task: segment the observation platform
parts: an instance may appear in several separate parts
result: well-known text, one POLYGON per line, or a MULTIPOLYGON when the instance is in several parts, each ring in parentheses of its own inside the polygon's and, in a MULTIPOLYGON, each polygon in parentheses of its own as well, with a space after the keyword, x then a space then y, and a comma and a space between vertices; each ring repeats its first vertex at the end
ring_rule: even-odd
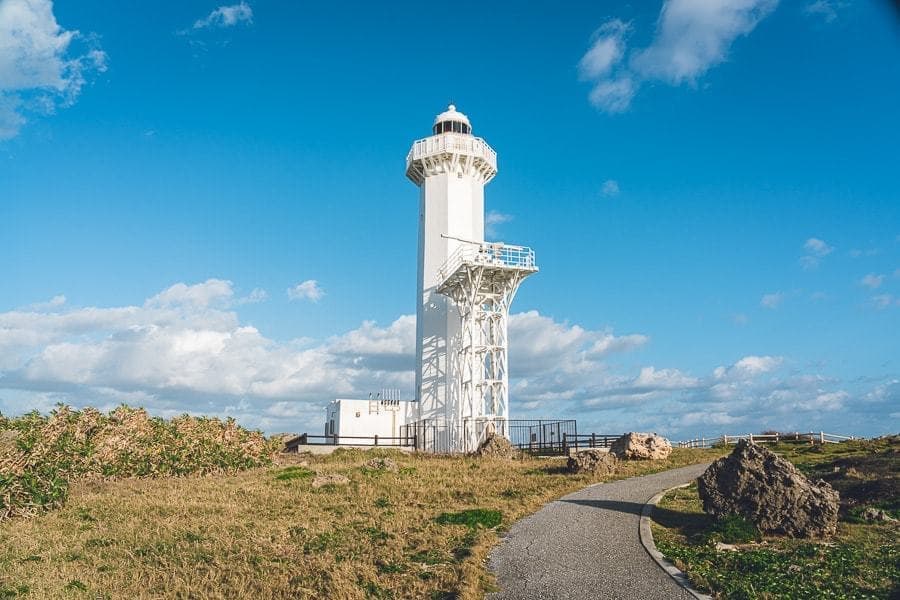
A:
POLYGON ((470 273, 474 268, 491 275, 488 279, 495 283, 497 279, 515 279, 519 281, 539 270, 535 262, 535 252, 528 247, 498 243, 483 242, 485 243, 465 243, 456 250, 438 271, 438 279, 437 292, 446 295, 453 296, 453 290, 458 290, 470 281, 470 273))
POLYGON ((484 139, 467 134, 443 133, 414 141, 406 159, 406 176, 417 185, 422 185, 426 175, 453 161, 454 157, 460 158, 481 174, 486 183, 497 174, 497 154, 484 139))

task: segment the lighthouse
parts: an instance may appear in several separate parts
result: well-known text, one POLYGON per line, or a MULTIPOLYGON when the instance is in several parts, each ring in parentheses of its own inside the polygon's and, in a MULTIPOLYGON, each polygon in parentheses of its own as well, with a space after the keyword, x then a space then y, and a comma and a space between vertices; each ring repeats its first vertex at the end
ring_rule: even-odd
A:
POLYGON ((406 176, 419 187, 417 295, 417 327, 415 403, 410 408, 409 421, 415 421, 426 450, 466 453, 475 450, 489 432, 508 436, 509 402, 508 377, 508 310, 522 279, 538 271, 531 248, 484 240, 484 187, 497 175, 497 154, 484 139, 474 136, 471 121, 452 104, 433 122, 432 135, 414 142, 406 160, 406 176))

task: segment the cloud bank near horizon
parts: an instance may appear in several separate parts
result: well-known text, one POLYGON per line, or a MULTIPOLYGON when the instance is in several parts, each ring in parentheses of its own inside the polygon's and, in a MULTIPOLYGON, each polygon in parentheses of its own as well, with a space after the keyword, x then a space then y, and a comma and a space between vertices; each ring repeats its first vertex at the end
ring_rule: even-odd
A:
MULTIPOLYGON (((236 297, 231 281, 212 279, 196 284, 177 283, 146 299, 141 305, 114 307, 67 307, 65 296, 0 314, 0 412, 13 415, 35 409, 47 412, 57 401, 109 410, 122 402, 145 407, 156 415, 171 416, 184 412, 235 417, 243 424, 270 432, 283 429, 318 431, 325 404, 336 397, 361 397, 384 388, 399 388, 409 395, 414 388, 415 316, 403 315, 384 327, 368 320, 355 329, 323 340, 299 339, 275 341, 241 320, 237 310, 247 299, 236 297)), ((879 382, 863 394, 852 394, 841 382, 817 373, 803 373, 785 357, 747 355, 701 376, 668 366, 622 364, 622 358, 649 345, 650 337, 639 333, 619 335, 609 329, 592 330, 529 311, 510 315, 511 394, 514 417, 575 417, 586 426, 611 431, 649 429, 675 436, 777 427, 792 429, 847 428, 846 412, 871 413, 874 419, 900 399, 900 381, 879 382)))

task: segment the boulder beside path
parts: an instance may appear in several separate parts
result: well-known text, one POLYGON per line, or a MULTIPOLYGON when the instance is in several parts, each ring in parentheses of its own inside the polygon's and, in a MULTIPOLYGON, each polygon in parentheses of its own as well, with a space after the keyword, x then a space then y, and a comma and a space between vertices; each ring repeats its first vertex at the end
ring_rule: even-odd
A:
POLYGON ((476 451, 476 455, 483 457, 504 458, 502 459, 515 458, 519 453, 508 439, 497 433, 492 432, 487 434, 485 438, 476 451))
POLYGON ((630 460, 655 460, 667 458, 673 449, 670 442, 665 438, 654 433, 643 433, 631 432, 625 434, 616 440, 610 447, 610 452, 621 459, 630 460))
POLYGON ((698 479, 698 490, 705 511, 720 519, 729 515, 739 515, 754 523, 761 533, 801 538, 823 538, 835 534, 839 507, 839 494, 825 481, 812 482, 791 463, 759 445, 741 439, 731 454, 715 461, 698 479))
POLYGON ((610 474, 615 473, 618 461, 617 457, 612 453, 594 449, 580 451, 569 457, 567 461, 567 470, 572 473, 610 474))

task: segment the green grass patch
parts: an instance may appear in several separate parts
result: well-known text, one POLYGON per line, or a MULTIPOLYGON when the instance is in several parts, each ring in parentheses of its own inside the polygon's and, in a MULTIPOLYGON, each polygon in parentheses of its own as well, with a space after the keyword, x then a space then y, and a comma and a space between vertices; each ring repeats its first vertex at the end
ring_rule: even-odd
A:
POLYGON ((451 524, 454 525, 464 525, 470 528, 482 528, 491 529, 499 526, 502 521, 502 514, 499 510, 482 509, 470 509, 452 513, 446 512, 442 513, 435 518, 436 522, 443 525, 451 524))
POLYGON ((312 478, 315 474, 314 472, 306 468, 297 466, 293 466, 282 469, 275 474, 275 479, 279 481, 287 481, 312 478))

